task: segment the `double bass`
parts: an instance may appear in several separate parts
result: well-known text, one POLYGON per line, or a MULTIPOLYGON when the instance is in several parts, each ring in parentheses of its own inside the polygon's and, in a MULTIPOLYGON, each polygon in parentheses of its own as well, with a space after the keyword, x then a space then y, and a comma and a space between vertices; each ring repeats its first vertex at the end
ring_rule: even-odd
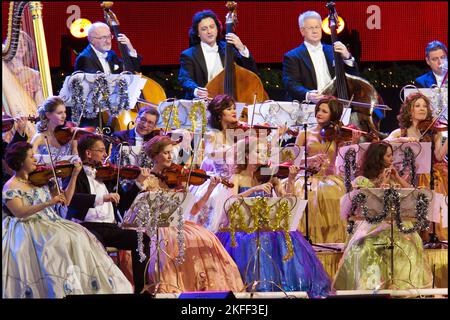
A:
MULTIPOLYGON (((248 104, 253 104, 255 93, 257 102, 268 100, 268 96, 264 89, 262 82, 256 74, 236 64, 234 60, 234 46, 226 42, 225 61, 225 65, 223 70, 215 77, 208 82, 206 87, 211 95, 213 97, 220 94, 226 94, 233 97, 236 101, 248 104)), ((229 1, 226 5, 228 11, 226 18, 226 33, 234 32, 237 19, 237 15, 236 11, 237 7, 237 3, 233 1, 229 1)))
MULTIPOLYGON (((383 103, 382 99, 373 86, 366 80, 360 77, 345 73, 344 63, 341 55, 333 50, 335 65, 335 78, 322 90, 321 94, 335 96, 341 99, 357 102, 367 103, 369 107, 360 107, 352 106, 352 110, 350 118, 350 123, 354 124, 361 130, 375 135, 382 139, 386 136, 379 132, 379 124, 374 117, 373 111, 370 105, 381 104, 383 103)), ((328 2, 326 6, 329 10, 329 26, 331 33, 331 38, 333 45, 337 40, 338 16, 336 11, 334 2, 328 2)))
MULTIPOLYGON (((145 100, 145 104, 156 105, 163 101, 167 98, 164 90, 161 85, 157 82, 137 72, 142 78, 146 79, 146 83, 142 91, 143 96, 145 100)), ((113 2, 105 1, 101 5, 104 11, 104 16, 107 23, 113 32, 116 39, 120 33, 120 24, 116 16, 112 10, 113 2)), ((124 71, 129 71, 135 74, 134 68, 129 55, 127 46, 117 42, 124 66, 124 71)), ((119 126, 119 130, 123 130, 127 129, 127 123, 124 123, 126 119, 135 119, 138 111, 133 109, 125 112, 118 116, 118 124, 112 126, 119 126)))

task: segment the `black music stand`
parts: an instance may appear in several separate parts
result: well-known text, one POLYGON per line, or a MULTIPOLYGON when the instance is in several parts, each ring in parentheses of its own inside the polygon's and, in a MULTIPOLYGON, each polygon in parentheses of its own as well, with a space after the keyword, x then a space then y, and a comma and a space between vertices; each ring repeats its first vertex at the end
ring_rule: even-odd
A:
MULTIPOLYGON (((341 250, 340 248, 336 248, 328 246, 316 244, 313 243, 309 235, 309 212, 308 208, 309 206, 308 201, 305 208, 305 227, 306 229, 304 237, 311 245, 311 246, 330 250, 338 252, 342 251, 341 250)), ((304 151, 305 159, 304 166, 305 164, 304 187, 304 198, 307 202, 308 200, 308 167, 307 160, 308 156, 307 147, 307 128, 308 124, 304 122, 303 127, 305 134, 305 146, 304 151)))

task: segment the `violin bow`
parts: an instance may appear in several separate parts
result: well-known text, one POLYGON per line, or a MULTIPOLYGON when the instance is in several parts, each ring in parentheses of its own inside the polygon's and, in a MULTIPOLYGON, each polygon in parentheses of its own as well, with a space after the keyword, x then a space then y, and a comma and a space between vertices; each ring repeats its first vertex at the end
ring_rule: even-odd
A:
POLYGON ((425 135, 432 126, 437 122, 444 112, 445 110, 446 112, 447 108, 443 108, 439 114, 432 120, 430 124, 424 131, 419 138, 419 141, 422 140, 425 135))
POLYGON ((49 145, 48 139, 46 135, 44 137, 46 146, 49 154, 50 162, 52 170, 53 176, 54 177, 57 188, 58 194, 59 196, 61 193, 61 189, 60 189, 56 174, 55 167, 53 161, 53 159, 49 145))
POLYGON ((118 194, 119 191, 118 186, 119 186, 120 168, 122 160, 122 149, 123 145, 122 142, 119 146, 119 156, 117 170, 116 184, 115 189, 118 194))

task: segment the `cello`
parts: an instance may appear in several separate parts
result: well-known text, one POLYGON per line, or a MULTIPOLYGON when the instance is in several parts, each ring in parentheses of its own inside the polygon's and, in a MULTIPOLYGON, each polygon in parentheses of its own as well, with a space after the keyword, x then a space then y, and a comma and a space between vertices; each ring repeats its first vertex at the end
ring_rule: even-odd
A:
MULTIPOLYGON (((371 105, 378 104, 383 104, 382 99, 373 86, 366 80, 360 77, 345 73, 344 63, 341 55, 333 50, 335 65, 335 78, 322 90, 321 94, 335 96, 340 99, 347 100, 352 97, 351 101, 358 102, 367 103, 368 107, 360 107, 352 106, 352 110, 350 118, 350 123, 354 124, 361 130, 375 135, 382 139, 386 136, 379 132, 379 122, 375 126, 371 105)), ((338 21, 338 17, 334 2, 329 2, 325 5, 329 10, 329 27, 331 31, 331 39, 333 44, 338 40, 337 35, 338 21)))
MULTIPOLYGON (((145 104, 153 104, 157 105, 166 99, 166 95, 164 90, 161 85, 157 82, 137 72, 142 78, 146 79, 146 83, 142 91, 143 96, 145 100, 145 104)), ((113 2, 105 1, 100 4, 104 11, 105 20, 113 32, 116 39, 118 38, 118 34, 121 33, 119 28, 120 24, 116 16, 112 10, 113 2)), ((119 42, 117 42, 124 66, 124 71, 129 71, 135 74, 134 68, 129 55, 127 47, 119 42)), ((124 112, 118 116, 117 123, 113 127, 119 126, 119 130, 127 130, 125 120, 130 119, 136 119, 138 109, 134 109, 124 112)))
MULTIPOLYGON (((233 97, 236 101, 243 102, 247 104, 254 104, 254 96, 256 93, 256 101, 260 102, 268 100, 268 96, 259 77, 254 73, 236 64, 234 60, 234 46, 226 42, 225 61, 225 65, 222 71, 207 83, 206 87, 208 91, 213 97, 220 94, 226 94, 233 97)), ((237 19, 237 12, 236 14, 237 3, 233 1, 228 1, 226 5, 228 11, 226 18, 226 33, 234 32, 237 19)), ((246 108, 242 111, 246 113, 246 108)))

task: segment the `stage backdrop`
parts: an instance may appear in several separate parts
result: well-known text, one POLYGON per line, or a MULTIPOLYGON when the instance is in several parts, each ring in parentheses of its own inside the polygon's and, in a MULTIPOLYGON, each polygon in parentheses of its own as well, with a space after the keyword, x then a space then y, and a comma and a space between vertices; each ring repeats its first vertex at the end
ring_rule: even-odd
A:
MULTIPOLYGON (((424 48, 430 40, 437 39, 447 44, 448 30, 448 2, 409 1, 397 2, 354 2, 336 1, 336 10, 346 20, 348 30, 357 30, 362 44, 360 61, 391 61, 424 60, 424 48)), ((199 10, 208 9, 215 11, 224 23, 226 12, 225 1, 194 1, 128 2, 115 1, 113 8, 121 24, 121 29, 131 40, 137 50, 143 57, 143 65, 178 65, 180 52, 188 47, 188 32, 193 14, 199 10)), ((237 33, 250 50, 258 63, 280 63, 284 53, 300 44, 302 39, 298 27, 298 14, 307 10, 316 10, 324 19, 328 13, 324 1, 307 2, 303 1, 273 2, 238 1, 238 26, 237 33)), ((51 67, 57 67, 60 63, 61 36, 68 33, 68 26, 75 18, 83 17, 92 21, 103 20, 103 14, 99 1, 91 2, 82 1, 48 2, 44 1, 44 25, 51 67)), ((2 35, 5 39, 8 14, 8 2, 2 2, 2 35)))

